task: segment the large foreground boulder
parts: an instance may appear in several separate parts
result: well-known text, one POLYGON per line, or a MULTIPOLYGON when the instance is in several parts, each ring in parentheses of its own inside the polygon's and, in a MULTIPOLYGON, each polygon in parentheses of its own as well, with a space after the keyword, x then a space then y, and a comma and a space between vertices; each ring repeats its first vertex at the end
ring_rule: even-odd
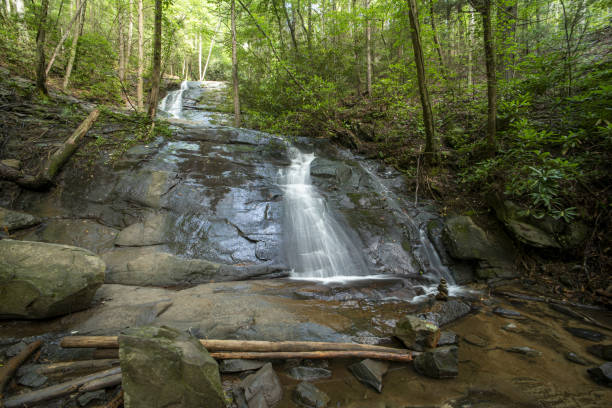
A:
POLYGON ((197 339, 171 328, 146 326, 134 329, 119 337, 120 348, 119 353, 123 376, 122 384, 125 395, 125 408, 133 408, 179 407, 184 408, 225 408, 225 403, 217 363, 197 339))
POLYGON ((0 318, 18 318, 37 319, 63 315, 88 308, 96 291, 104 281, 105 263, 97 256, 91 252, 81 248, 71 246, 34 242, 7 240, 0 240, 0 318))

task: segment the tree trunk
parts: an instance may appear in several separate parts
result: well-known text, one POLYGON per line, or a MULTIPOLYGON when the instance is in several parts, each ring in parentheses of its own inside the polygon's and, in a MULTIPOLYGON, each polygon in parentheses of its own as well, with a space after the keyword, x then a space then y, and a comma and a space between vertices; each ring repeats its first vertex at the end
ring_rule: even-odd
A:
POLYGON ((205 80, 207 69, 208 68, 212 52, 214 46, 215 40, 216 35, 220 28, 221 23, 221 19, 219 19, 219 21, 214 33, 213 34, 210 45, 208 54, 204 68, 201 80, 205 80))
POLYGON ((472 86, 473 82, 472 76, 473 74, 473 54, 474 32, 474 24, 475 26, 474 17, 474 13, 470 10, 469 14, 468 27, 468 67, 467 84, 468 90, 472 86))
POLYGON ((496 109, 497 87, 496 75, 495 52, 494 40, 492 33, 491 6, 491 0, 484 0, 482 4, 481 15, 482 13, 484 42, 487 78, 487 96, 488 100, 487 131, 487 143, 490 149, 494 150, 496 145, 496 109))
MULTIPOLYGON (((78 41, 83 29, 85 18, 86 9, 86 5, 81 6, 81 0, 76 0, 75 9, 82 9, 78 16, 78 21, 74 28, 73 38, 71 46, 70 54, 63 82, 63 88, 65 91, 68 87, 70 78, 76 57, 77 49, 78 45, 78 41)), ((87 0, 82 0, 84 4, 87 0)))
POLYGON ((77 20, 81 13, 81 9, 85 6, 87 0, 83 0, 77 9, 74 15, 67 26, 65 31, 57 45, 47 66, 45 71, 45 75, 48 76, 50 71, 61 48, 64 42, 68 36, 74 24, 77 20))
POLYGON ((41 339, 29 344, 21 351, 15 356, 8 361, 5 365, 0 368, 0 397, 3 393, 4 388, 18 368, 28 359, 30 355, 43 345, 41 339))
POLYGON ((202 66, 202 41, 201 34, 198 34, 198 66, 199 72, 198 70, 199 75, 198 75, 200 82, 202 79, 202 73, 203 75, 202 66))
POLYGON ((144 84, 143 86, 144 63, 144 23, 143 4, 143 0, 138 0, 138 71, 137 94, 137 104, 139 111, 143 110, 143 92, 144 84))
MULTIPOLYGON (((409 6, 409 17, 411 29, 411 37, 414 53, 419 89, 419 93, 422 107, 426 138, 425 153, 429 155, 433 155, 436 149, 434 139, 435 135, 434 132, 433 115, 427 87, 424 64, 424 60, 420 36, 418 12, 416 0, 408 0, 409 6)), ((425 159, 430 160, 431 156, 425 159)))
POLYGON ((126 47, 126 53, 125 57, 126 63, 125 70, 126 68, 126 74, 129 73, 129 66, 131 55, 132 46, 133 32, 132 10, 133 4, 133 0, 129 0, 128 19, 129 26, 128 27, 128 37, 126 47))
POLYGON ((124 26, 124 15, 123 6, 121 0, 117 0, 117 18, 118 26, 117 24, 118 32, 118 45, 119 51, 118 55, 119 59, 118 72, 119 80, 124 83, 125 77, 125 49, 124 26))
POLYGON ((240 106, 239 97, 238 70, 237 56, 236 31, 236 15, 235 0, 231 0, 231 24, 232 46, 232 71, 233 93, 234 110, 235 126, 240 128, 241 122, 240 106))
MULTIPOLYGON (((373 97, 372 96, 372 64, 371 41, 371 24, 369 16, 366 16, 366 54, 367 76, 367 93, 369 98, 373 97)), ((369 0, 365 0, 366 14, 369 10, 369 0)))
POLYGON ((45 42, 47 17, 49 0, 41 0, 41 7, 36 40, 37 66, 36 87, 40 93, 46 96, 48 95, 48 90, 46 85, 45 42))
POLYGON ((161 71, 161 59, 162 13, 162 0, 155 0, 155 11, 154 34, 153 56, 152 77, 152 85, 149 99, 148 114, 151 120, 154 120, 156 115, 159 96, 160 79, 161 71))
POLYGON ((405 354, 387 353, 371 351, 311 351, 309 352, 211 352, 210 356, 216 359, 318 359, 341 358, 352 358, 367 359, 365 358, 401 362, 407 363, 413 361, 413 353, 405 354))
POLYGON ((440 43, 438 39, 437 31, 435 23, 435 17, 434 13, 433 0, 429 0, 430 20, 431 25, 432 29, 433 37, 434 44, 436 49, 440 64, 440 68, 443 75, 444 76, 445 71, 445 67, 442 55, 440 43))

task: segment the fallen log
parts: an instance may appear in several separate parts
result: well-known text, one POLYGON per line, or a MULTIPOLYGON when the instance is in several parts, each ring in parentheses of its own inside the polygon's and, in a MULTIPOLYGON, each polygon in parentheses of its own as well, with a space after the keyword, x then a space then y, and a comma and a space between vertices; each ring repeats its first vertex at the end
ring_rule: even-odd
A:
POLYGON ((119 357, 119 352, 118 348, 110 349, 96 349, 93 353, 92 358, 95 359, 118 359, 119 357))
MULTIPOLYGON (((321 351, 363 351, 389 353, 403 355, 410 354, 410 350, 380 346, 351 343, 319 342, 297 341, 277 341, 279 342, 265 341, 229 340, 215 340, 201 339, 200 342, 208 351, 222 351, 229 352, 233 351, 242 352, 298 352, 321 351)), ((110 349, 119 347, 118 336, 71 336, 62 338, 61 346, 65 348, 89 348, 110 349)))
POLYGON ((46 364, 36 364, 23 366, 19 369, 18 374, 20 376, 31 372, 44 375, 54 374, 59 373, 64 374, 82 370, 110 368, 119 364, 119 359, 97 359, 95 360, 90 360, 74 361, 46 364))
POLYGON ((103 371, 73 380, 41 389, 28 393, 9 398, 4 401, 3 406, 5 408, 14 408, 32 405, 43 401, 64 396, 80 390, 81 386, 92 382, 96 380, 122 373, 120 367, 116 367, 108 370, 103 371))
POLYGON ((20 352, 14 357, 9 360, 6 365, 0 368, 0 398, 1 398, 4 388, 9 381, 20 366, 27 360, 30 355, 43 345, 41 340, 37 340, 29 344, 20 352))
POLYGON ((26 174, 18 170, 0 163, 0 180, 11 181, 23 188, 37 191, 49 189, 53 184, 52 180, 76 150, 80 141, 89 130, 97 119, 100 113, 99 109, 94 109, 88 116, 77 128, 58 150, 51 155, 45 164, 40 174, 36 176, 26 174))
POLYGON ((100 389, 112 387, 121 384, 122 378, 122 373, 115 374, 105 377, 99 379, 93 380, 83 385, 79 388, 79 392, 85 393, 86 392, 95 391, 100 389))
POLYGON ((306 352, 211 352, 210 355, 216 359, 294 359, 319 359, 342 358, 367 358, 399 362, 411 362, 413 359, 413 353, 404 354, 369 351, 310 351, 306 352))

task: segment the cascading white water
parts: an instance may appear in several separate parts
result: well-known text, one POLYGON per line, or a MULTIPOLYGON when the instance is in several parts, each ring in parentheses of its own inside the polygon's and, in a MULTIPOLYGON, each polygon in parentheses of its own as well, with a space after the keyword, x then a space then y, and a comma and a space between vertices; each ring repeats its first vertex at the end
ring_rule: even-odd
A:
POLYGON ((183 92, 189 88, 187 81, 183 81, 179 90, 169 92, 159 103, 159 109, 168 113, 177 119, 181 116, 183 100, 183 92))
POLYGON ((291 166, 287 169, 282 186, 284 190, 284 208, 285 252, 288 264, 293 270, 293 278, 312 278, 319 279, 361 276, 368 274, 368 269, 361 252, 353 242, 343 228, 334 218, 326 206, 324 198, 319 194, 311 183, 310 172, 310 166, 315 157, 314 154, 305 154, 294 148, 290 148, 291 166))

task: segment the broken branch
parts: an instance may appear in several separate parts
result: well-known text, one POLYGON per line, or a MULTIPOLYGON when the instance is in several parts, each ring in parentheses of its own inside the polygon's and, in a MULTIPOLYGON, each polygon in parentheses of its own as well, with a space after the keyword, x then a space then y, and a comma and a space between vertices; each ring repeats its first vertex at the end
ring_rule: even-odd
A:
POLYGON ((36 340, 38 341, 33 342, 28 345, 20 352, 14 357, 10 359, 4 367, 0 368, 0 398, 4 389, 4 388, 11 378, 17 369, 27 360, 30 355, 43 345, 41 340, 36 340))

